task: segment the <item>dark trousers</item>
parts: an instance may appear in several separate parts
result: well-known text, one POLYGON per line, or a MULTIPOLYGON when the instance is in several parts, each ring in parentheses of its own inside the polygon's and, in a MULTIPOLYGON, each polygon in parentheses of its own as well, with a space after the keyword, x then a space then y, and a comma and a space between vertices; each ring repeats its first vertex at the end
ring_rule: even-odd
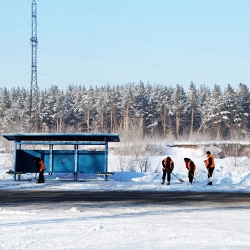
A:
POLYGON ((163 172, 162 179, 165 180, 166 176, 167 173, 167 181, 169 182, 171 179, 171 173, 167 171, 164 171, 163 169, 163 172))
POLYGON ((39 177, 38 182, 40 183, 44 183, 44 171, 40 171, 42 172, 39 172, 39 177))
MULTIPOLYGON (((208 172, 208 178, 212 177, 212 176, 214 169, 215 168, 207 168, 208 172)), ((212 181, 210 181, 209 180, 208 185, 212 185, 212 181)))
POLYGON ((208 178, 212 177, 212 176, 214 169, 215 168, 209 168, 207 169, 208 171, 208 178))
POLYGON ((190 171, 188 173, 189 182, 192 183, 194 176, 194 172, 190 171))

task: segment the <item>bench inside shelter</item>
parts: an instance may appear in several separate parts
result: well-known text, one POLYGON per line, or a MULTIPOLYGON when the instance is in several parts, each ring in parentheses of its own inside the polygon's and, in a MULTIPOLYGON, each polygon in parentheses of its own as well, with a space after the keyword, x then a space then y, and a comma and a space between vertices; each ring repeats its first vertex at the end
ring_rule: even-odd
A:
POLYGON ((2 134, 3 137, 10 141, 14 141, 14 180, 20 180, 20 173, 37 173, 33 158, 38 157, 42 159, 46 167, 45 173, 47 173, 51 176, 55 173, 70 173, 74 175, 74 180, 78 180, 78 174, 100 174, 104 176, 104 180, 107 180, 107 176, 112 172, 108 172, 108 142, 119 142, 120 140, 118 134, 68 134, 55 133, 57 134, 49 133, 25 133, 23 134, 2 134), (100 150, 82 150, 80 147, 84 145, 90 146, 98 145, 98 148, 104 148, 100 150), (55 147, 66 146, 73 149, 62 150, 55 147), (23 149, 25 144, 37 149, 23 149), (44 149, 38 149, 38 145, 42 148, 44 149), (43 148, 47 146, 47 150, 43 148))

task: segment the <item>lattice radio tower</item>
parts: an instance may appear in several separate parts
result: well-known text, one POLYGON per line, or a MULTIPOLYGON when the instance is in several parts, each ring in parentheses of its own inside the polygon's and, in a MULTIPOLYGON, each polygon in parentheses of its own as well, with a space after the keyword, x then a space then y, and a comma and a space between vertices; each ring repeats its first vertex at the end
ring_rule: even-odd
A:
POLYGON ((37 5, 35 0, 32 0, 31 17, 31 39, 30 37, 31 45, 31 74, 30 95, 30 131, 38 130, 39 128, 39 108, 38 104, 39 100, 38 95, 37 72, 37 48, 38 44, 37 33, 37 5))

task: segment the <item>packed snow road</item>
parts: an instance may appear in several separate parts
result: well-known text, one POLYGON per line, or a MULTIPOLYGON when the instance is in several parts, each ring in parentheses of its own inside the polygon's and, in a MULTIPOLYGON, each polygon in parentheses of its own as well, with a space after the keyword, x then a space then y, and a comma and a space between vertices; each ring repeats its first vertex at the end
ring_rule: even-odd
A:
POLYGON ((76 206, 80 204, 89 203, 107 203, 124 204, 122 203, 131 204, 166 204, 177 205, 183 203, 187 204, 190 203, 196 203, 203 202, 226 204, 233 204, 236 206, 243 203, 248 205, 250 208, 250 193, 210 192, 198 192, 160 191, 154 192, 156 191, 70 191, 38 190, 22 190, 18 191, 8 190, 0 190, 0 205, 2 206, 6 205, 11 206, 18 206, 22 204, 30 205, 41 204, 51 204, 56 203, 57 207, 60 204, 64 205, 68 203, 72 206, 76 206))

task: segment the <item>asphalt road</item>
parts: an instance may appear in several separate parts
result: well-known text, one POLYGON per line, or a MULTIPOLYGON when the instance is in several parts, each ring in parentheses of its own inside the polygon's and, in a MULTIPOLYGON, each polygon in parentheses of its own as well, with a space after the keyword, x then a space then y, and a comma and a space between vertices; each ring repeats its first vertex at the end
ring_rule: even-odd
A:
POLYGON ((183 204, 191 204, 203 202, 210 203, 228 204, 232 204, 236 206, 242 204, 246 205, 250 208, 250 193, 220 192, 199 192, 155 191, 59 191, 33 190, 35 191, 25 190, 16 191, 10 190, 0 190, 0 207, 5 206, 18 206, 22 205, 57 204, 68 204, 72 205, 77 204, 97 203, 132 204, 170 204, 174 205, 183 204))

